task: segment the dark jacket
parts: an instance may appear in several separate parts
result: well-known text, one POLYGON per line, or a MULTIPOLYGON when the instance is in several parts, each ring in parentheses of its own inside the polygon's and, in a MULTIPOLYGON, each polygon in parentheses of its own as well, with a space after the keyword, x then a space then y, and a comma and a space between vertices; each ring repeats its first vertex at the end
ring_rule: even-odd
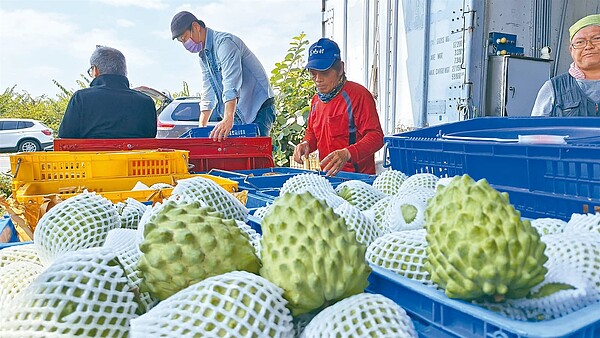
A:
POLYGON ((58 136, 62 138, 152 138, 156 137, 157 127, 156 109, 153 101, 149 96, 129 88, 129 83, 127 77, 113 74, 107 74, 99 76, 92 81, 89 88, 76 91, 69 102, 60 126, 58 136))

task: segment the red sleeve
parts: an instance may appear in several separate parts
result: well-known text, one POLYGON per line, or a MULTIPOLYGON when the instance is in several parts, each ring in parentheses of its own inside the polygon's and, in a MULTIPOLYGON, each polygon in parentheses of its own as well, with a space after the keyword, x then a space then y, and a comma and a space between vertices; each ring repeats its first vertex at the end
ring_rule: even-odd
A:
POLYGON ((347 147, 351 155, 351 162, 357 162, 371 156, 376 152, 383 147, 383 141, 384 133, 383 133, 377 112, 375 102, 371 93, 365 88, 361 86, 357 92, 356 106, 354 112, 354 118, 357 130, 357 142, 347 147))
POLYGON ((303 141, 307 141, 309 145, 310 151, 311 152, 315 151, 317 148, 317 139, 314 132, 313 128, 314 120, 317 115, 315 111, 314 113, 314 108, 316 103, 315 100, 318 99, 316 94, 311 101, 311 107, 308 119, 308 122, 303 141))

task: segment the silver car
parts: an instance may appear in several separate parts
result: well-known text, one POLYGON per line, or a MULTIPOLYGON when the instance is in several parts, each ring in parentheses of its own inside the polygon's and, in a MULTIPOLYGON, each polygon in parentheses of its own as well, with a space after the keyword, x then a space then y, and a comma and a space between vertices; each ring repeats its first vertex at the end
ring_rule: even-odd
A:
POLYGON ((154 89, 143 86, 134 89, 152 97, 154 99, 160 102, 160 106, 157 110, 157 134, 156 138, 177 138, 188 130, 192 128, 198 127, 198 122, 200 114, 200 97, 184 97, 172 98, 169 93, 160 92, 154 89))
POLYGON ((54 139, 52 130, 41 122, 37 120, 16 118, 2 118, 0 121, 0 151, 7 152, 32 152, 52 149, 54 139))

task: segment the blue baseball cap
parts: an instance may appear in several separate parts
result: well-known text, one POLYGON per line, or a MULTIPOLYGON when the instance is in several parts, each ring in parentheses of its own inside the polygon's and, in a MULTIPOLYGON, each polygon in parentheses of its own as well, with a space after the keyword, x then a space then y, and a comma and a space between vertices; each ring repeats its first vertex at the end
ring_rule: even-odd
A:
POLYGON ((336 60, 341 60, 340 54, 340 50, 338 46, 333 40, 326 38, 320 38, 317 42, 310 46, 309 50, 308 61, 304 69, 312 69, 322 71, 329 69, 333 65, 336 60))

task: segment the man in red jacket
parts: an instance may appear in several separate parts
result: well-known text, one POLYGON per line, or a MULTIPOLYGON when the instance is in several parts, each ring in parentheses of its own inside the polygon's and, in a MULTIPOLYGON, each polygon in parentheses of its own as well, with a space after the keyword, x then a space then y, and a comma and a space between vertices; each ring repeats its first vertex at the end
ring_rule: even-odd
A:
POLYGON ((309 51, 308 62, 305 68, 309 70, 317 92, 313 97, 306 131, 303 141, 294 148, 294 161, 303 164, 303 157, 318 149, 320 158, 321 169, 327 172, 327 176, 334 176, 340 171, 345 171, 371 174, 375 174, 375 166, 374 155, 383 145, 383 133, 372 94, 360 84, 347 80, 344 71, 344 64, 341 60, 339 47, 333 40, 322 38, 310 47, 309 51))

